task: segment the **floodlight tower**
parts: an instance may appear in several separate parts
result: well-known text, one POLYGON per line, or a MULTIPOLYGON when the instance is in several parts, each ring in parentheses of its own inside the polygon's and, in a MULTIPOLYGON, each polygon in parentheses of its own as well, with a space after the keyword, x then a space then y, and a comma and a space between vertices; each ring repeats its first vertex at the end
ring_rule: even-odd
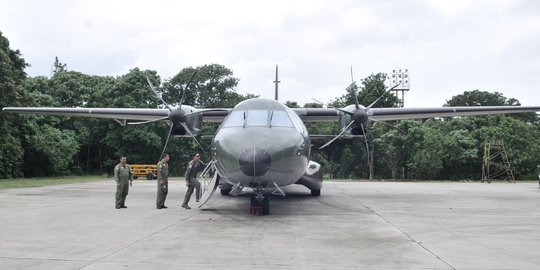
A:
POLYGON ((394 69, 390 78, 390 87, 392 87, 396 85, 399 85, 391 91, 393 91, 397 92, 395 93, 399 100, 398 107, 404 107, 404 92, 410 90, 410 77, 408 69, 394 69), (400 92, 401 90, 401 99, 398 92, 400 92))

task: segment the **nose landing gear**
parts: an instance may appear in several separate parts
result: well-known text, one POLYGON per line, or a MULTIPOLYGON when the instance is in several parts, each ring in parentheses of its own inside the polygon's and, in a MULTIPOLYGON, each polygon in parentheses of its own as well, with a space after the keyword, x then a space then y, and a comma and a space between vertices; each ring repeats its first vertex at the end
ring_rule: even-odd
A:
POLYGON ((254 193, 255 194, 251 195, 250 202, 250 213, 254 215, 267 215, 270 213, 269 208, 269 200, 268 196, 265 196, 264 193, 266 187, 267 186, 262 184, 257 182, 258 183, 254 183, 250 186, 253 188, 254 193))

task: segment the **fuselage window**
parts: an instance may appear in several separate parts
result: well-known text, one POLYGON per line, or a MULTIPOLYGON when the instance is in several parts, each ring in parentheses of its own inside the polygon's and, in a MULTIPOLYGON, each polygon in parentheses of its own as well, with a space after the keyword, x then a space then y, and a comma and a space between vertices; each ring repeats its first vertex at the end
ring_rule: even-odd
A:
POLYGON ((293 123, 291 121, 289 117, 285 111, 274 111, 272 112, 271 121, 271 126, 274 127, 274 126, 279 127, 293 127, 293 123))
POLYGON ((246 126, 250 127, 251 126, 268 126, 268 112, 270 111, 264 110, 248 110, 247 113, 247 119, 246 126))
POLYGON ((224 128, 229 127, 234 127, 243 126, 244 124, 244 111, 234 111, 230 113, 227 118, 224 122, 223 125, 224 128))

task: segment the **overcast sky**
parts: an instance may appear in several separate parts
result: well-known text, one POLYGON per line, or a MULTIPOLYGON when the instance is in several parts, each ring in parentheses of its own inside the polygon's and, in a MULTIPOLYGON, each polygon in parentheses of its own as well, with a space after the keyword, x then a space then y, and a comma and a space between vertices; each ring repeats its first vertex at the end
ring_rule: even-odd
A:
POLYGON ((540 84, 540 1, 531 0, 527 1, 455 1, 414 0, 402 1, 251 1, 168 1, 60 0, 56 1, 0 0, 0 31, 10 40, 11 48, 21 50, 24 59, 31 65, 26 71, 31 76, 50 76, 55 55, 72 70, 95 75, 122 75, 135 68, 156 70, 163 79, 169 79, 185 67, 216 63, 224 65, 232 70, 240 82, 236 90, 240 93, 251 93, 273 99, 275 65, 280 65, 280 101, 292 100, 301 103, 312 102, 312 97, 326 102, 345 93, 344 88, 351 82, 350 69, 352 65, 356 81, 377 72, 390 73, 397 68, 410 70, 411 89, 405 96, 405 107, 420 107, 441 106, 453 96, 468 90, 499 91, 505 96, 519 99, 523 105, 540 105, 540 95, 537 88, 540 84))

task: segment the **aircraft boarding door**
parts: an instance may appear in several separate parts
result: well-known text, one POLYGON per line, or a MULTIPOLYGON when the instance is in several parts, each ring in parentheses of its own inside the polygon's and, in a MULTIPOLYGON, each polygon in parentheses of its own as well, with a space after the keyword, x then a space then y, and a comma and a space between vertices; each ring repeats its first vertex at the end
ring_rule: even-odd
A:
POLYGON ((215 160, 211 160, 203 171, 198 178, 201 184, 201 195, 200 202, 198 207, 201 207, 208 202, 214 193, 218 186, 219 182, 219 176, 215 167, 215 160), (213 176, 211 175, 213 171, 213 176))

